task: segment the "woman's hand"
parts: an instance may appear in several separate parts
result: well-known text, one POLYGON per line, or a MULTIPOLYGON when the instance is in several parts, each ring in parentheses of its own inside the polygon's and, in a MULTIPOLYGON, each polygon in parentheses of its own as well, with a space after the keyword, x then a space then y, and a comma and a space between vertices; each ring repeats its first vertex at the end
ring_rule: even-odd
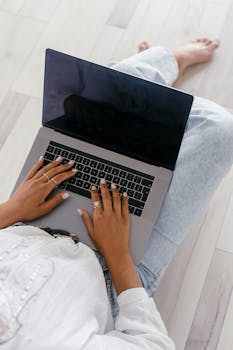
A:
POLYGON ((105 181, 101 180, 101 185, 100 185, 102 197, 102 205, 97 207, 98 202, 101 203, 98 193, 95 187, 92 190, 91 196, 94 207, 94 211, 93 220, 91 217, 84 209, 78 209, 79 214, 81 214, 88 232, 96 247, 104 257, 110 271, 117 295, 126 290, 132 288, 138 288, 142 287, 142 284, 136 270, 129 248, 130 218, 128 208, 128 197, 126 193, 120 199, 120 196, 116 186, 112 184, 112 198, 110 194, 105 181))
POLYGON ((43 158, 42 156, 29 172, 24 180, 13 195, 5 204, 11 213, 15 213, 14 221, 31 221, 48 213, 61 203, 70 195, 64 192, 61 192, 53 196, 50 200, 45 200, 55 187, 67 179, 75 175, 77 171, 76 169, 70 170, 74 163, 74 161, 64 165, 61 164, 63 158, 59 157, 54 161, 43 167, 43 158), (43 174, 47 173, 47 177, 43 174))
POLYGON ((89 235, 96 247, 105 258, 106 260, 110 259, 117 259, 124 254, 128 254, 129 250, 128 245, 129 241, 130 219, 128 208, 128 197, 126 193, 124 193, 121 199, 116 185, 112 184, 111 191, 112 189, 112 197, 109 191, 105 180, 103 178, 100 184, 102 199, 102 202, 100 198, 97 189, 93 186, 91 193, 92 202, 99 202, 100 206, 94 209, 93 220, 91 217, 84 209, 79 209, 78 211, 82 216, 89 235))

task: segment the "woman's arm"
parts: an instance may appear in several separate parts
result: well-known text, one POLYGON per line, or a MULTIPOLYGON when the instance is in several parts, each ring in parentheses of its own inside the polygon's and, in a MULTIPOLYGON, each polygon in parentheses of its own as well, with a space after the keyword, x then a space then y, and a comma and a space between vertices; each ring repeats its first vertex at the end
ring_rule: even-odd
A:
MULTIPOLYGON (((106 182, 102 181, 101 185, 102 205, 94 210, 93 219, 84 209, 78 210, 82 216, 89 234, 95 245, 105 259, 112 277, 118 297, 119 312, 115 324, 115 329, 106 334, 97 334, 92 337, 86 347, 86 349, 106 350, 110 349, 115 350, 121 349, 134 350, 148 349, 169 350, 175 350, 174 344, 169 337, 152 298, 148 297, 147 293, 142 286, 140 279, 138 275, 128 246, 129 240, 129 236, 130 220, 128 208, 128 198, 126 194, 121 197, 115 185, 112 186, 112 197, 109 193, 106 182)), ((96 189, 94 188, 91 194, 93 202, 101 202, 100 198, 96 189)))
POLYGON ((19 221, 17 218, 17 208, 14 208, 12 204, 8 201, 0 205, 0 229, 5 228, 11 225, 12 225, 18 221, 19 221))
POLYGON ((48 200, 46 199, 50 193, 54 190, 56 184, 58 185, 67 179, 75 175, 77 171, 76 169, 70 170, 74 163, 73 161, 62 166, 62 157, 59 157, 54 161, 43 167, 43 158, 42 156, 29 172, 24 180, 9 200, 0 205, 0 229, 5 228, 19 221, 30 221, 35 219, 48 213, 70 196, 65 192, 60 192, 48 200), (51 181, 50 182, 44 174, 45 172, 48 177, 51 181))
MULTIPOLYGON (((143 287, 135 268, 134 263, 129 248, 129 236, 130 220, 128 206, 128 197, 125 192, 121 199, 117 187, 113 184, 111 189, 112 193, 112 198, 108 189, 106 181, 102 178, 100 185, 102 197, 102 203, 99 207, 94 209, 94 213, 93 220, 90 216, 84 209, 79 209, 79 212, 82 216, 88 232, 96 247, 104 257, 109 269, 118 295, 122 292, 130 288, 143 287)), ((95 187, 93 187, 91 193, 92 202, 101 202, 98 192, 95 187)))

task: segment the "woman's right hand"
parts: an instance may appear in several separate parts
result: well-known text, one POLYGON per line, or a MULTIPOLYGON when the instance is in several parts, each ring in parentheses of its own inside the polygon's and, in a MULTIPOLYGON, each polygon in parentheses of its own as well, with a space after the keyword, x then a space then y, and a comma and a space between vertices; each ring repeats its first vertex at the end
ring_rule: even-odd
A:
POLYGON ((100 198, 97 190, 94 186, 91 191, 91 195, 92 203, 99 202, 100 206, 93 209, 93 217, 91 217, 89 213, 83 209, 78 210, 79 214, 81 214, 89 235, 96 247, 106 260, 113 259, 119 260, 123 254, 129 254, 129 243, 130 221, 128 206, 128 197, 126 193, 124 193, 121 198, 116 185, 112 184, 111 189, 112 197, 108 189, 106 181, 102 178, 100 185, 102 200, 100 198))

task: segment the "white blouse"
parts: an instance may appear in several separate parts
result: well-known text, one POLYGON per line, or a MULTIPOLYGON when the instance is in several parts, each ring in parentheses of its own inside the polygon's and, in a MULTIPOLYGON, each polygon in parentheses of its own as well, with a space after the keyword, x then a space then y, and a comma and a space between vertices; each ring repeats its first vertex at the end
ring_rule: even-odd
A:
POLYGON ((167 332, 154 303, 143 288, 135 288, 126 290, 118 296, 119 314, 114 322, 111 313, 111 308, 107 294, 104 278, 101 267, 93 251, 82 243, 76 244, 68 237, 60 237, 56 239, 37 227, 29 226, 10 227, 0 230, 0 350, 75 350, 82 349, 109 350, 130 349, 135 350, 148 349, 174 349, 174 345, 171 339, 167 336, 167 332))

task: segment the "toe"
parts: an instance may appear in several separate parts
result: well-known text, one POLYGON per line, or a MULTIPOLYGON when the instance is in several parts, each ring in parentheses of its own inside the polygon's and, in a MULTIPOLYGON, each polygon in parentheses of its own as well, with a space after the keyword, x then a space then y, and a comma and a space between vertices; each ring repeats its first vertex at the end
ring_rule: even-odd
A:
POLYGON ((217 49, 220 45, 220 41, 218 40, 214 40, 210 42, 212 43, 209 44, 209 47, 213 49, 217 49))

